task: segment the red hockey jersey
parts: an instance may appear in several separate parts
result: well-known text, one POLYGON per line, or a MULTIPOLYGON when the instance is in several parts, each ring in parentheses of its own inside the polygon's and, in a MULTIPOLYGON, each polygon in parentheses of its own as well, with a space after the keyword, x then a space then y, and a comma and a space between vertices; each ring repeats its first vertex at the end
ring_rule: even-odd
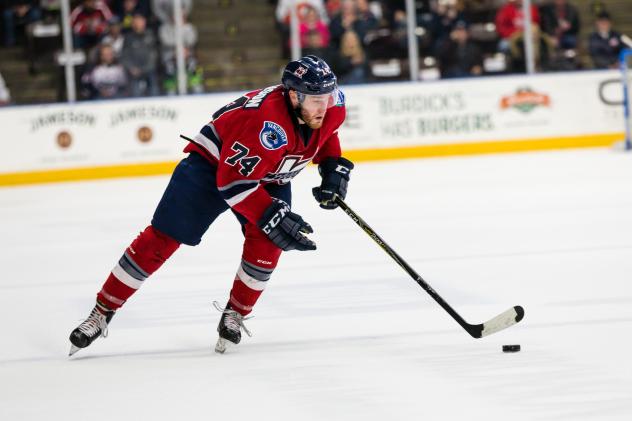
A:
POLYGON ((268 183, 287 183, 311 162, 318 163, 326 157, 339 157, 341 153, 337 132, 345 118, 344 95, 339 91, 335 105, 327 110, 321 128, 309 131, 309 139, 305 139, 294 111, 282 85, 278 85, 248 93, 223 107, 214 114, 211 122, 205 125, 186 148, 184 152, 198 152, 207 158, 217 169, 217 188, 229 206, 255 224, 273 200, 262 186, 268 183))

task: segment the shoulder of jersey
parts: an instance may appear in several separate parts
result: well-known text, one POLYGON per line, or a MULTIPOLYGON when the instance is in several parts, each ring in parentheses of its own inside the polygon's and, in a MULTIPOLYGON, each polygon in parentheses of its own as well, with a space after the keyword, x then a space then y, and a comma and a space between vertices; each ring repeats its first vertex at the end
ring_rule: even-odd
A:
POLYGON ((275 108, 278 106, 278 102, 284 102, 282 85, 275 85, 260 90, 247 93, 245 96, 249 98, 242 106, 243 110, 262 111, 267 111, 275 108))
POLYGON ((243 106, 243 110, 253 110, 253 115, 250 121, 252 129, 257 130, 258 139, 263 149, 270 151, 275 151, 281 149, 287 145, 289 141, 288 130, 292 130, 291 125, 291 120, 288 116, 282 85, 275 85, 253 93, 254 95, 247 94, 250 98, 243 106))

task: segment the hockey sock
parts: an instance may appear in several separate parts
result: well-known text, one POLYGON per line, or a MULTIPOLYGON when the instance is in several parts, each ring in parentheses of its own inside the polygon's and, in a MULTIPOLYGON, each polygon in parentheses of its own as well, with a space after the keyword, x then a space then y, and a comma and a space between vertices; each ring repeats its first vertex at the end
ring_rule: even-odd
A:
POLYGON ((264 268, 247 262, 243 259, 239 268, 231 290, 229 303, 234 310, 244 316, 250 313, 262 292, 265 288, 274 268, 264 268))
POLYGON ((151 224, 138 236, 126 250, 108 277, 101 290, 97 295, 97 302, 110 310, 117 310, 142 286, 143 282, 161 266, 179 247, 180 243, 158 231, 151 224))

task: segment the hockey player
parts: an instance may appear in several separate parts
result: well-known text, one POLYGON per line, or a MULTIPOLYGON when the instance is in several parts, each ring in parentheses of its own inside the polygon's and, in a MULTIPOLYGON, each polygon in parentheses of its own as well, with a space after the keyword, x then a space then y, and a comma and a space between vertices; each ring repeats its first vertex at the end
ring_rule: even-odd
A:
POLYGON ((115 313, 182 244, 196 246, 215 218, 230 208, 241 224, 245 239, 240 263, 225 308, 213 303, 222 313, 217 329, 220 336, 214 350, 222 354, 228 345, 240 343, 242 330, 250 335, 243 322, 252 309, 268 282, 282 252, 292 250, 316 250, 316 244, 305 235, 313 232, 311 226, 291 210, 291 180, 310 162, 317 164, 322 180, 320 186, 313 189, 314 196, 322 208, 335 209, 335 196, 345 197, 352 163, 342 156, 337 132, 345 117, 344 95, 338 89, 335 75, 323 60, 315 56, 307 56, 287 64, 283 72, 281 84, 246 94, 218 110, 184 150, 189 154, 176 168, 148 227, 131 243, 113 269, 97 295, 96 304, 87 319, 72 331, 70 355, 88 346, 100 336, 106 337, 109 323, 115 313))

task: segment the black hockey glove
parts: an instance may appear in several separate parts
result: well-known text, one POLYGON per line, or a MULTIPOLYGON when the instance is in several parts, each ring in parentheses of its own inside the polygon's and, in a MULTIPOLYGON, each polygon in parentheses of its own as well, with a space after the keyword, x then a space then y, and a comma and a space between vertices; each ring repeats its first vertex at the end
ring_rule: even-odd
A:
POLYGON ((269 207, 268 207, 259 221, 258 226, 269 238, 273 243, 284 251, 297 250, 303 251, 316 249, 316 244, 302 234, 308 234, 313 232, 312 227, 297 214, 291 212, 289 205, 283 201, 275 200, 269 207))
POLYGON ((319 172, 322 178, 321 186, 311 189, 316 200, 320 203, 320 207, 324 209, 334 209, 338 206, 335 201, 335 197, 338 196, 344 200, 347 193, 347 187, 350 176, 350 171, 354 168, 354 164, 346 158, 341 157, 339 158, 327 158, 319 164, 319 172))

